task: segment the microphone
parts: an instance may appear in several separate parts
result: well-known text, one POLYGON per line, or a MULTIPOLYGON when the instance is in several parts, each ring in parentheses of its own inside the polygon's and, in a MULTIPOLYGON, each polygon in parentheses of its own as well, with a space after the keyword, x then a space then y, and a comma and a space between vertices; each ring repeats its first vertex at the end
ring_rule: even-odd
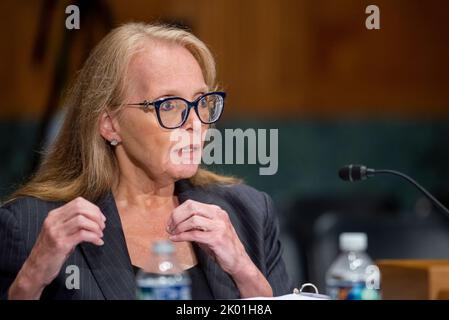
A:
POLYGON ((365 180, 375 174, 375 170, 371 169, 369 169, 365 166, 361 165, 355 165, 351 164, 344 167, 339 170, 339 175, 342 180, 346 181, 355 182, 353 181, 365 180))
POLYGON ((379 170, 372 169, 367 167, 363 165, 355 165, 352 164, 345 166, 339 170, 339 177, 343 180, 352 182, 356 181, 365 180, 378 174, 388 174, 398 176, 402 178, 407 181, 413 185, 419 190, 438 208, 445 214, 449 217, 449 210, 442 204, 428 191, 413 179, 410 177, 398 171, 385 169, 379 170))

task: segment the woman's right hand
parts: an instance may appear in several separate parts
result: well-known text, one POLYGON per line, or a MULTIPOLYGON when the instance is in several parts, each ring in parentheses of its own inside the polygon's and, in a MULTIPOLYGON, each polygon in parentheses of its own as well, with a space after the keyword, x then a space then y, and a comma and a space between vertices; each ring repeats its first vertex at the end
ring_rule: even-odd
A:
POLYGON ((102 239, 106 218, 97 206, 81 197, 79 197, 64 205, 49 212, 43 223, 41 231, 29 256, 26 260, 9 290, 8 299, 39 299, 43 289, 55 279, 59 273, 64 263, 79 243, 84 242, 88 242, 100 246, 104 244, 102 239))

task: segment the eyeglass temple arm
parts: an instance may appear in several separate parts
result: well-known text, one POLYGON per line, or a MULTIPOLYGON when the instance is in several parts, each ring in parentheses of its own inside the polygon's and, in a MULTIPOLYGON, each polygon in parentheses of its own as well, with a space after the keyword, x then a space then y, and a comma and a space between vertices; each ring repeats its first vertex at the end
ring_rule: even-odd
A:
POLYGON ((146 100, 145 101, 138 103, 128 103, 123 105, 127 106, 138 107, 144 110, 148 110, 150 106, 153 106, 154 108, 154 103, 146 100))

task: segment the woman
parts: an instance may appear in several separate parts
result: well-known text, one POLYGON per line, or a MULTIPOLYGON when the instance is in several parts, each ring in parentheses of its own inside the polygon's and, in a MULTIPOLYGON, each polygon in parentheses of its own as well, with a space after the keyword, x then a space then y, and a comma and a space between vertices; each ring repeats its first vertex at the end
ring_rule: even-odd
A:
POLYGON ((192 298, 215 299, 278 295, 287 293, 291 290, 281 255, 277 222, 270 198, 265 194, 239 183, 234 179, 217 175, 199 168, 196 159, 201 154, 202 140, 200 145, 189 144, 181 145, 171 137, 175 134, 190 138, 199 130, 202 137, 210 124, 218 120, 223 110, 225 93, 215 91, 215 65, 211 53, 201 41, 186 31, 165 26, 130 23, 115 29, 97 45, 83 67, 66 102, 68 108, 63 127, 35 176, 0 209, 0 295, 10 299, 133 299, 135 295, 135 275, 133 269, 144 268, 149 258, 149 249, 156 240, 169 239, 175 244, 176 255, 184 269, 193 276, 192 298), (80 281, 78 290, 66 285, 70 265, 79 268, 80 281))

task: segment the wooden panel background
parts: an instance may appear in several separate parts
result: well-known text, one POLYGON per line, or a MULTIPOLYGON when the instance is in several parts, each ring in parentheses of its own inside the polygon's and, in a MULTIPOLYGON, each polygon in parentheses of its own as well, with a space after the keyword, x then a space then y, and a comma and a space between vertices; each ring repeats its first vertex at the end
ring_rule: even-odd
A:
MULTIPOLYGON (((166 0, 154 1, 132 0, 106 0, 102 2, 112 11, 114 26, 127 21, 176 21, 190 26, 194 32, 210 46, 217 59, 221 82, 230 95, 226 116, 230 118, 242 117, 259 118, 273 117, 288 118, 434 118, 449 117, 449 105, 449 5, 449 1, 389 0, 364 1, 350 0, 166 0), (369 4, 378 4, 381 12, 381 31, 368 31, 365 27, 365 7, 369 4)), ((0 36, 0 118, 36 118, 41 116, 49 98, 51 81, 64 30, 65 8, 71 1, 58 1, 50 26, 48 49, 42 61, 33 63, 32 51, 40 21, 39 15, 45 0, 0 1, 0 36)), ((96 36, 91 35, 95 25, 82 24, 80 31, 69 31, 75 34, 75 45, 71 50, 74 54, 70 61, 69 73, 73 74, 80 66, 86 50, 82 40, 92 36, 97 42, 103 33, 99 28, 96 36)))

